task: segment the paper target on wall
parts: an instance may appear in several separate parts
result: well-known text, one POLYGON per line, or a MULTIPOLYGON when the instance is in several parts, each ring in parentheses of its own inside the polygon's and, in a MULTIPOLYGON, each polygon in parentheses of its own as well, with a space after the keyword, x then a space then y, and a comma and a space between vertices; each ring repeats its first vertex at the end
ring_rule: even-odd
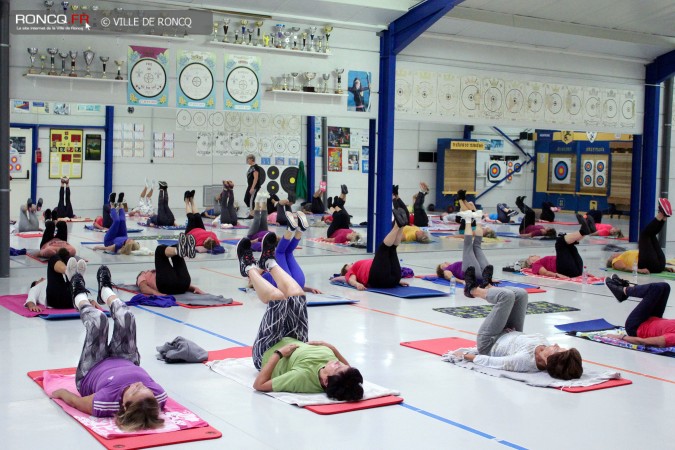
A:
POLYGON ((264 113, 256 114, 257 124, 256 129, 259 134, 265 134, 270 132, 271 119, 269 115, 264 113))
POLYGON ((581 177, 582 187, 593 187, 594 183, 595 165, 595 160, 582 160, 582 175, 581 177))
POLYGON ((584 108, 583 112, 584 118, 584 123, 587 125, 599 125, 601 120, 601 107, 600 91, 598 88, 586 87, 584 90, 584 108))
POLYGON ((285 123, 284 116, 282 115, 275 115, 272 120, 273 128, 273 132, 276 133, 280 133, 284 131, 285 131, 285 123))
POLYGON ((552 172, 551 181, 552 184, 570 184, 571 176, 571 158, 551 158, 551 168, 552 172))
POLYGON ((246 133, 255 133, 256 129, 256 119, 254 113, 241 113, 241 132, 246 133))
POLYGON ((480 79, 472 75, 467 76, 462 76, 460 84, 460 112, 463 117, 472 118, 479 117, 481 112, 481 88, 480 79))
POLYGON ((505 84, 505 100, 504 117, 511 120, 515 121, 524 119, 524 110, 525 100, 524 89, 525 87, 523 82, 515 80, 507 80, 505 84))
POLYGON ((437 74, 433 72, 415 72, 414 76, 413 95, 413 109, 416 113, 426 115, 432 115, 436 113, 437 109, 437 74))
POLYGON ((276 180, 279 176, 279 170, 277 166, 270 166, 267 170, 267 175, 270 180, 276 180))
POLYGON ((249 135, 245 135, 243 141, 243 152, 247 154, 254 154, 254 155, 259 153, 258 140, 253 136, 249 135))
POLYGON ((506 172, 505 161, 489 161, 487 171, 487 176, 488 182, 492 183, 496 183, 501 180, 504 176, 506 172))
POLYGON ((295 193, 298 171, 298 167, 287 167, 282 173, 280 178, 281 188, 287 193, 295 193))
POLYGON ((215 156, 224 156, 231 153, 230 142, 230 134, 223 131, 218 131, 213 134, 213 151, 215 156))
POLYGON ((404 69, 397 69, 396 73, 395 94, 395 110, 399 112, 409 113, 412 112, 412 96, 413 76, 412 72, 404 69))
POLYGON ((624 90, 626 91, 621 91, 619 98, 620 115, 619 120, 619 126, 626 128, 634 128, 636 124, 636 113, 635 109, 636 101, 635 91, 624 90))
POLYGON ((278 155, 285 154, 287 149, 287 145, 284 139, 280 138, 276 138, 273 143, 274 153, 278 155))
POLYGON ((243 148, 244 141, 244 137, 242 133, 230 133, 230 141, 231 153, 234 155, 241 155, 244 153, 243 148))
POLYGON ((232 132, 239 132, 241 129, 241 117, 240 113, 232 112, 227 112, 225 118, 225 130, 232 132))
POLYGON ((213 74, 216 64, 216 55, 212 52, 179 50, 178 49, 176 62, 177 84, 177 102, 179 106, 183 107, 203 109, 215 109, 215 104, 214 78, 213 74))
POLYGON ((567 96, 566 87, 556 84, 545 84, 545 121, 549 123, 559 123, 564 122, 566 114, 563 109, 564 105, 564 100, 567 96))
POLYGON ((212 153, 213 144, 212 143, 212 133, 208 132, 199 132, 197 137, 196 148, 196 152, 197 156, 202 156, 200 157, 206 156, 210 157, 212 153))
POLYGON ((268 137, 262 137, 259 139, 259 143, 260 155, 263 156, 271 156, 273 152, 273 146, 272 139, 268 137))
POLYGON ((514 172, 516 175, 520 175, 522 173, 522 169, 523 165, 519 162, 518 162, 514 164, 514 172))
POLYGON ((542 84, 533 82, 526 82, 525 96, 526 106, 526 119, 536 122, 544 121, 544 88, 542 84))
POLYGON ((514 172, 512 168, 508 168, 507 171, 507 175, 509 175, 507 179, 507 182, 511 182, 513 180, 513 176, 512 176, 514 172))
POLYGON ((482 81, 482 107, 483 117, 487 119, 500 119, 503 117, 504 107, 504 82, 502 79, 494 78, 484 78, 482 81))
POLYGON ((595 164, 595 187, 601 188, 605 188, 607 183, 607 160, 598 160, 595 164))
POLYGON ((606 176, 602 174, 597 174, 596 172, 595 179, 595 187, 600 188, 604 188, 606 185, 606 176))
POLYGON ((201 111, 193 111, 192 114, 192 129, 198 131, 207 130, 207 117, 205 112, 201 111))
POLYGON ((619 108, 618 103, 619 97, 617 89, 603 89, 601 93, 602 95, 602 126, 615 127, 618 125, 619 115, 619 108))
POLYGON ((301 124, 300 116, 294 115, 286 117, 286 128, 288 133, 291 134, 295 134, 300 132, 301 124))
POLYGON ((566 116, 565 121, 570 124, 577 124, 583 122, 582 106, 583 90, 581 86, 568 86, 566 95, 564 108, 566 112, 566 116))
POLYGON ((454 117, 458 115, 459 111, 459 103, 460 81, 459 77, 453 74, 447 73, 440 73, 437 78, 438 90, 438 112, 441 116, 454 117))
POLYGON ((279 193, 279 186, 278 182, 274 181, 269 181, 267 184, 267 192, 271 195, 275 195, 279 193))
POLYGON ((292 138, 288 140, 287 149, 290 155, 296 155, 300 153, 300 143, 299 139, 292 138))
POLYGON ((223 112, 213 112, 208 114, 208 122, 210 127, 215 130, 223 130, 225 118, 223 112))
POLYGON ((192 116, 189 110, 183 109, 178 109, 176 115, 176 130, 189 130, 192 122, 192 116))

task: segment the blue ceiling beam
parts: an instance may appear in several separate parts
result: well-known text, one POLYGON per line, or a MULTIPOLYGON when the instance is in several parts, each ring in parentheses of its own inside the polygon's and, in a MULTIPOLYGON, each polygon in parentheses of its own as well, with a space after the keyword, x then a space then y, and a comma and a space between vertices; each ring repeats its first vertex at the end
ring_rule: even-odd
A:
POLYGON ((646 66, 646 84, 658 84, 675 75, 675 50, 673 50, 656 58, 654 61, 646 66))
POLYGON ((415 6, 402 16, 390 24, 389 30, 394 32, 394 44, 393 48, 394 54, 398 54, 430 27, 457 5, 465 0, 429 0, 415 6))

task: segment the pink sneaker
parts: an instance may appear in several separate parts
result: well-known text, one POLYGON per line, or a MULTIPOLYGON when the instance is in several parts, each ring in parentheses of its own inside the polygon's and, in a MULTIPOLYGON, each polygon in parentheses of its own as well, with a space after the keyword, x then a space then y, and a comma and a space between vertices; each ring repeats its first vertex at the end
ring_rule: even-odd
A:
POLYGON ((671 217, 672 215, 672 208, 671 204, 667 198, 660 198, 658 201, 659 207, 659 211, 665 215, 667 217, 671 217))
POLYGON ((322 192, 326 192, 326 189, 327 185, 325 181, 321 181, 320 184, 320 191, 322 192))

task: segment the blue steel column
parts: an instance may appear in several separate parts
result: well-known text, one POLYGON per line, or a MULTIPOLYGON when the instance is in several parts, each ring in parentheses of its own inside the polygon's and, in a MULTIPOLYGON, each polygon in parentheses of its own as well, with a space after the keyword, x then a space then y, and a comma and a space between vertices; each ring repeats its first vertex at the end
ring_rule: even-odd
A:
POLYGON ((375 166, 370 162, 374 162, 376 153, 377 123, 376 119, 369 119, 369 159, 368 182, 367 223, 367 253, 373 253, 375 247, 374 232, 374 226, 373 219, 375 216, 375 166))
POLYGON ((657 168, 657 162, 659 131, 659 116, 660 86, 647 84, 645 88, 645 98, 644 119, 643 136, 642 171, 640 211, 640 228, 642 228, 653 219, 656 209, 656 190, 657 168))
POLYGON ((631 207, 630 212, 629 235, 629 242, 637 242, 639 236, 640 226, 640 197, 641 175, 642 151, 642 135, 634 135, 633 138, 632 159, 631 180, 631 197, 630 201, 631 207))
POLYGON ((307 162, 306 166, 307 176, 307 192, 308 196, 307 201, 311 201, 313 195, 315 190, 315 149, 315 116, 307 116, 307 125, 306 129, 307 135, 307 162))
POLYGON ((106 203, 109 195, 113 189, 113 139, 114 117, 114 106, 106 106, 105 125, 105 155, 104 159, 105 163, 104 168, 104 190, 102 204, 106 203))
MULTIPOLYGON (((391 227, 393 171, 394 167, 394 123, 395 89, 396 57, 393 51, 395 27, 393 22, 388 29, 380 33, 380 58, 378 128, 377 153, 376 157, 377 167, 376 192, 378 201, 375 206, 375 231, 374 240, 370 234, 368 239, 376 245, 384 240, 391 227)), ((370 218, 369 223, 374 218, 370 218)))

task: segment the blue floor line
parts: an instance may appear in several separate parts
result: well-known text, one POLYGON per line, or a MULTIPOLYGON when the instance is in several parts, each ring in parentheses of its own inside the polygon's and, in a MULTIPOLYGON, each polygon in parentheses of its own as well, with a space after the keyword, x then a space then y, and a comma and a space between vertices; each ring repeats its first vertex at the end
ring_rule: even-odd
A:
MULTIPOLYGON (((525 448, 504 440, 499 440, 494 436, 488 434, 454 421, 402 402, 398 405, 410 410, 466 431, 487 439, 492 440, 509 447, 520 450, 528 450, 525 448)), ((240 346, 248 346, 248 345, 219 334, 198 326, 186 322, 136 304, 135 307, 145 311, 195 329, 230 342, 240 346)))

